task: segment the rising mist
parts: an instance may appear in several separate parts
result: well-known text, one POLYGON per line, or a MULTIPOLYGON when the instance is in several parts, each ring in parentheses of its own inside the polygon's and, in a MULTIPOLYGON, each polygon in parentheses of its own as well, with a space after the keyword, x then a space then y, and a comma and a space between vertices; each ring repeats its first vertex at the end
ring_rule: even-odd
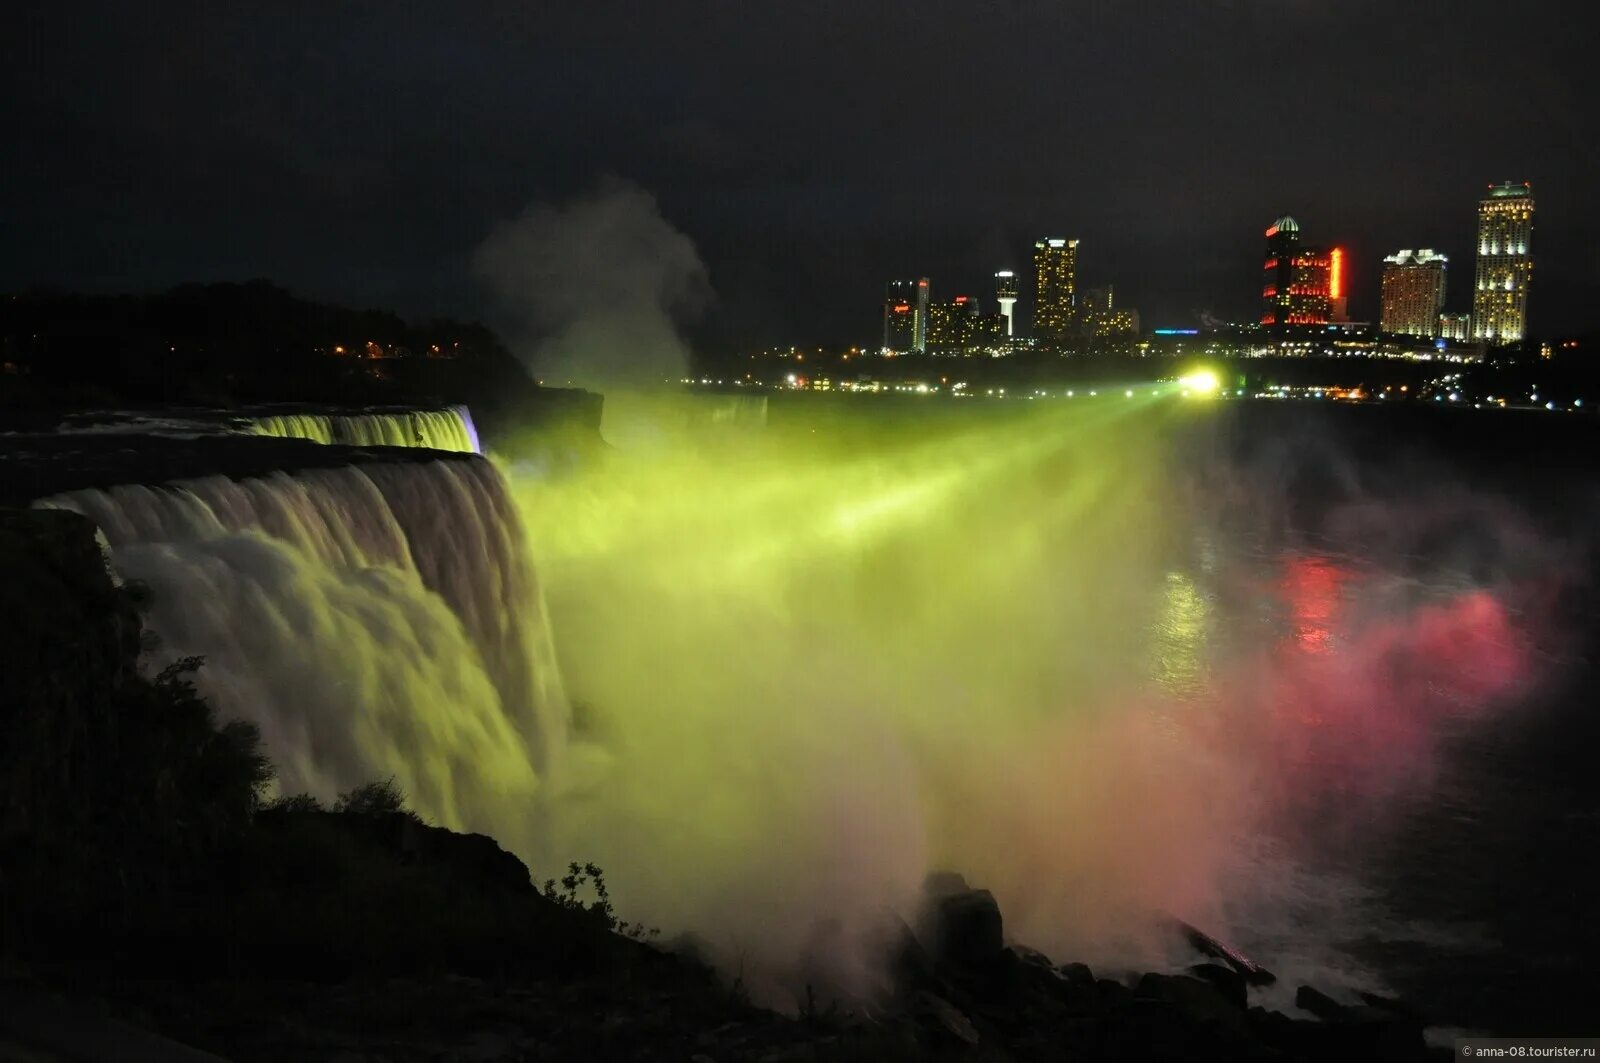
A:
POLYGON ((691 240, 663 217, 653 196, 637 186, 610 178, 593 191, 561 204, 535 203, 518 217, 497 225, 473 254, 473 269, 496 297, 516 351, 546 383, 586 386, 655 386, 681 377, 689 360, 678 326, 704 310, 712 295, 706 271, 691 240))
MULTIPOLYGON (((1279 482, 1183 457, 1180 411, 1138 401, 897 418, 854 405, 758 433, 662 433, 608 418, 608 432, 655 444, 623 450, 607 467, 569 480, 514 483, 537 553, 577 720, 570 758, 545 788, 548 860, 594 859, 613 871, 614 894, 632 917, 698 935, 721 964, 780 1005, 811 983, 868 996, 880 985, 889 910, 912 920, 923 875, 947 867, 996 892, 1014 938, 1057 955, 1127 968, 1162 964, 1169 949, 1162 916, 1176 915, 1251 945, 1268 943, 1289 973, 1348 966, 1330 940, 1367 917, 1360 884, 1309 873, 1305 864, 1322 836, 1352 829, 1378 844, 1385 799, 1427 786, 1430 756, 1446 730, 1489 710, 1526 679, 1524 640, 1495 580, 1417 579, 1300 542, 1260 540, 1289 510, 1279 482)), ((658 404, 629 407, 660 426, 711 422, 658 404)), ((1483 529, 1490 553, 1524 541, 1525 528, 1483 529)))

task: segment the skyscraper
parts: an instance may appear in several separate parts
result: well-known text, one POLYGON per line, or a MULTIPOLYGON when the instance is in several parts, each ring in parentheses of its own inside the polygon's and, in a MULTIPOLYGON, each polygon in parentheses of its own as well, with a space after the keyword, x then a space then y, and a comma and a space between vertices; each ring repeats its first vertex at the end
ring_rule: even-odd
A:
POLYGON ((928 337, 929 350, 949 352, 971 346, 976 342, 976 323, 979 316, 979 307, 976 300, 966 295, 957 295, 947 302, 935 302, 930 305, 930 323, 928 337))
POLYGON ((1472 339, 1497 347, 1522 342, 1526 329, 1528 291, 1532 270, 1530 252, 1534 207, 1530 184, 1523 182, 1510 182, 1490 186, 1488 197, 1480 201, 1478 211, 1478 246, 1473 306, 1472 339))
POLYGON ((1341 305, 1343 300, 1343 249, 1326 249, 1300 245, 1300 228, 1294 218, 1286 215, 1277 219, 1265 232, 1267 244, 1263 267, 1261 324, 1268 326, 1293 326, 1324 325, 1331 319, 1335 305, 1335 290, 1341 305))
POLYGON ((1126 336, 1138 333, 1138 312, 1128 308, 1119 309, 1115 307, 1114 286, 1108 285, 1087 289, 1079 301, 1077 319, 1079 331, 1088 336, 1099 337, 1126 336))
POLYGON ((890 281, 887 287, 883 311, 884 331, 883 346, 885 351, 896 353, 920 352, 926 350, 928 321, 929 283, 927 277, 915 281, 907 280, 890 281))
POLYGON ((1048 238, 1036 241, 1034 257, 1036 277, 1036 295, 1033 320, 1036 337, 1044 339, 1064 339, 1070 334, 1074 320, 1076 255, 1078 240, 1048 238))
POLYGON ((1016 274, 1011 270, 1000 270, 995 275, 995 287, 1000 313, 1004 320, 1004 336, 1009 337, 1014 335, 1014 309, 1018 296, 1018 285, 1016 274))
POLYGON ((1406 249, 1386 257, 1381 283, 1381 304, 1380 329, 1384 332, 1432 339, 1440 334, 1440 314, 1445 300, 1447 257, 1428 249, 1414 251, 1406 249))

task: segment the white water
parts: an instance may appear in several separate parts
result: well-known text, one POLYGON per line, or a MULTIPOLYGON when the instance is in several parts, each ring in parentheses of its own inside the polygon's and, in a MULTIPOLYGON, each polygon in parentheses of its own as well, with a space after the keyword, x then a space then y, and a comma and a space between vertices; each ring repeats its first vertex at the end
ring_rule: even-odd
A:
POLYGON ((421 447, 460 452, 482 452, 476 430, 466 407, 459 406, 441 410, 422 410, 356 414, 286 413, 251 418, 249 431, 255 434, 283 438, 302 438, 326 444, 421 447))
POLYGON ((482 453, 481 443, 470 413, 464 405, 432 410, 390 410, 359 413, 317 413, 295 412, 235 416, 207 410, 199 413, 169 412, 158 415, 123 412, 92 414, 59 426, 56 431, 67 434, 144 434, 188 438, 224 434, 243 434, 308 440, 325 444, 418 447, 466 453, 482 453))
POLYGON ((240 480, 216 476, 159 487, 136 485, 65 493, 35 504, 76 510, 98 523, 109 544, 111 565, 122 577, 146 582, 153 594, 147 625, 162 639, 151 666, 188 654, 206 658, 196 683, 224 715, 239 715, 260 725, 284 792, 309 791, 325 798, 366 781, 393 776, 421 814, 453 827, 482 830, 524 823, 543 767, 560 754, 569 720, 542 601, 518 516, 498 472, 483 458, 465 458, 334 468, 240 480))

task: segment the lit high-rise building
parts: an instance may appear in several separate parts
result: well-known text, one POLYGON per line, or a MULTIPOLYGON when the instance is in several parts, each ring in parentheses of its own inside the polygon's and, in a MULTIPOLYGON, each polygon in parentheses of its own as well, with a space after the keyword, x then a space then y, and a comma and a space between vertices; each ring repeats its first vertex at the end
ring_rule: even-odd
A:
POLYGON ((1078 239, 1047 238, 1036 242, 1034 257, 1036 292, 1033 321, 1035 336, 1044 339, 1064 339, 1070 334, 1074 321, 1075 295, 1075 270, 1078 239))
POLYGON ((1521 343, 1526 331, 1528 291, 1532 270, 1530 252, 1534 210, 1531 186, 1523 181, 1490 186, 1488 197, 1480 201, 1478 212, 1478 247, 1473 306, 1472 335, 1474 340, 1496 346, 1521 343))
POLYGON ((979 308, 976 300, 966 295, 958 295, 946 302, 931 303, 928 338, 928 343, 931 350, 949 351, 970 346, 976 341, 976 323, 979 316, 979 308))
POLYGON ((1285 215, 1276 220, 1265 232, 1267 244, 1263 267, 1261 324, 1269 326, 1310 326, 1327 324, 1343 306, 1343 250, 1304 246, 1300 242, 1300 228, 1293 217, 1285 215))
POLYGON ((1015 272, 1011 270, 1000 270, 995 275, 995 287, 1000 313, 1004 320, 1004 335, 1009 337, 1014 335, 1014 308, 1018 298, 1018 282, 1015 272))
POLYGON ((1097 337, 1125 336, 1138 333, 1138 316, 1136 310, 1115 308, 1114 286, 1105 286, 1086 289, 1079 303, 1077 318, 1080 331, 1086 335, 1097 337))
POLYGON ((1428 249, 1416 250, 1406 249, 1386 257, 1381 283, 1380 328, 1382 332, 1433 339, 1439 335, 1441 310, 1445 301, 1447 257, 1428 249))
POLYGON ((972 354, 985 349, 1003 348, 1006 337, 1004 317, 1000 313, 988 314, 982 313, 978 299, 960 294, 948 301, 931 303, 928 347, 929 353, 952 354, 972 354))
POLYGON ((1450 341, 1465 342, 1469 340, 1471 335, 1471 315, 1466 313, 1441 313, 1438 320, 1439 332, 1439 337, 1450 341))
POLYGON ((884 337, 883 350, 899 354, 925 351, 927 342, 929 291, 929 282, 927 278, 916 280, 902 280, 888 282, 883 310, 884 337))

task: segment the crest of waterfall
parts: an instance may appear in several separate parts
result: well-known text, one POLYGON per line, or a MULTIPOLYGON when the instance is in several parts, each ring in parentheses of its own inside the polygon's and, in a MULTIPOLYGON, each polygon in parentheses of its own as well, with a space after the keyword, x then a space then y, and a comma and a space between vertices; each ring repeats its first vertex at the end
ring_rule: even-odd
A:
POLYGON ((244 434, 280 438, 303 439, 325 444, 418 447, 457 452, 482 453, 481 441, 468 407, 461 405, 438 409, 395 409, 342 413, 320 412, 247 412, 238 414, 215 411, 170 411, 159 413, 105 411, 72 416, 57 427, 57 433, 101 435, 147 434, 190 438, 220 434, 244 434))
POLYGON ((285 792, 307 791, 325 797, 370 780, 393 776, 420 813, 457 828, 483 830, 524 818, 542 771, 564 747, 569 718, 543 602, 518 515, 497 470, 476 457, 332 468, 238 480, 217 476, 159 486, 129 485, 64 493, 35 504, 79 511, 101 527, 116 574, 148 585, 152 594, 147 623, 160 639, 152 665, 195 654, 206 658, 195 682, 221 711, 259 724, 285 792))
POLYGON ((283 438, 302 438, 326 444, 421 447, 451 451, 481 453, 480 441, 469 411, 464 405, 435 410, 410 410, 358 413, 285 413, 256 416, 249 419, 249 431, 254 434, 283 438))

